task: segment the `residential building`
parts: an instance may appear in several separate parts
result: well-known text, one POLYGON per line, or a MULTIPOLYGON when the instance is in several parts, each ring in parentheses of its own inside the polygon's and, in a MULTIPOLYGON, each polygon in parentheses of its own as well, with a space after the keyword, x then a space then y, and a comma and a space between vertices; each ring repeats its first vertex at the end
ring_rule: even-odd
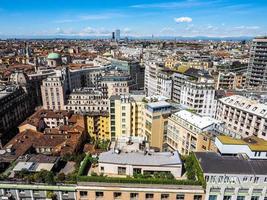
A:
POLYGON ((137 94, 131 94, 129 95, 111 96, 110 99, 110 106, 109 110, 110 116, 110 128, 111 138, 113 139, 117 138, 121 136, 143 136, 144 132, 144 120, 143 115, 145 102, 142 100, 146 97, 142 94, 141 95, 137 94))
POLYGON ((216 132, 223 123, 213 118, 198 115, 186 110, 181 110, 171 115, 168 120, 167 140, 166 141, 170 150, 177 150, 183 155, 189 154, 192 151, 217 151, 217 148, 214 143, 216 135, 219 135, 216 132))
POLYGON ((159 102, 155 102, 147 103, 145 107, 144 116, 145 128, 144 126, 145 136, 146 136, 149 143, 152 147, 156 147, 160 149, 161 150, 163 149, 163 145, 165 142, 167 138, 167 132, 168 118, 171 114, 172 110, 172 108, 171 104, 165 101, 157 101, 159 102))
POLYGON ((19 183, 15 184, 11 182, 9 183, 1 183, 0 186, 0 197, 4 200, 4 199, 8 200, 17 199, 15 200, 24 199, 38 199, 43 200, 47 199, 48 196, 55 196, 53 197, 59 200, 76 200, 76 185, 53 185, 55 186, 50 185, 34 184, 19 183))
POLYGON ((100 199, 107 200, 113 199, 130 200, 164 200, 204 200, 205 196, 203 188, 200 186, 170 185, 162 184, 164 185, 138 184, 130 184, 124 183, 122 184, 118 183, 110 185, 110 183, 101 183, 79 182, 77 186, 77 200, 83 200, 100 199))
POLYGON ((170 99, 171 99, 172 95, 172 72, 166 69, 164 69, 164 66, 159 64, 155 62, 149 62, 145 63, 145 91, 147 96, 151 96, 155 95, 164 96, 170 99))
POLYGON ((42 96, 43 108, 46 109, 51 110, 49 109, 56 110, 62 110, 66 109, 64 107, 66 99, 65 100, 66 96, 65 96, 67 92, 66 84, 64 78, 61 77, 63 76, 49 76, 44 80, 42 81, 41 90, 42 96))
POLYGON ((217 77, 216 84, 216 88, 217 90, 221 89, 225 89, 232 90, 239 88, 244 88, 246 79, 246 73, 240 73, 230 72, 226 73, 220 72, 219 73, 217 77))
POLYGON ((250 51, 250 59, 249 64, 247 70, 247 87, 253 88, 257 88, 262 89, 266 88, 267 82, 267 70, 266 66, 267 62, 267 55, 266 57, 267 51, 267 37, 258 37, 254 39, 253 39, 250 51))
POLYGON ((88 88, 83 88, 75 89, 68 95, 67 100, 65 107, 66 110, 74 111, 76 113, 97 112, 102 111, 108 111, 108 103, 109 101, 107 97, 101 90, 101 89, 94 88, 90 88, 86 87, 88 88))
POLYGON ((229 129, 242 137, 247 137, 253 135, 263 139, 267 140, 267 105, 258 102, 242 96, 234 95, 229 97, 225 97, 218 100, 217 110, 216 115, 216 119, 223 121, 227 125, 229 129))
POLYGON ((89 112, 91 113, 86 113, 87 126, 87 130, 89 134, 90 138, 94 139, 95 140, 111 140, 110 129, 110 122, 109 113, 107 112, 89 112))
POLYGON ((216 105, 215 94, 214 81, 212 77, 208 73, 204 71, 192 68, 186 69, 188 68, 182 68, 178 74, 178 72, 173 75, 173 100, 178 103, 188 108, 193 110, 200 115, 214 117, 215 113, 216 105))
POLYGON ((225 200, 236 199, 244 200, 248 199, 257 200, 265 199, 267 195, 266 193, 267 187, 267 175, 267 160, 255 160, 247 159, 241 156, 223 156, 217 153, 213 152, 195 152, 196 159, 197 159, 205 178, 206 182, 206 200, 212 200, 221 199, 225 200))
POLYGON ((25 91, 22 87, 14 85, 1 85, 0 88, 0 138, 6 140, 8 137, 13 136, 9 133, 10 134, 6 135, 8 130, 9 132, 11 129, 15 129, 21 122, 33 112, 32 109, 30 97, 25 91))
POLYGON ((99 155, 98 164, 98 172, 106 175, 115 176, 132 176, 135 174, 147 174, 147 173, 152 175, 157 172, 165 172, 170 173, 176 178, 180 178, 182 175, 182 162, 179 155, 178 151, 168 152, 156 152, 152 149, 149 148, 149 146, 143 138, 137 137, 123 137, 125 138, 120 138, 116 141, 114 141, 110 151, 104 152, 99 155))

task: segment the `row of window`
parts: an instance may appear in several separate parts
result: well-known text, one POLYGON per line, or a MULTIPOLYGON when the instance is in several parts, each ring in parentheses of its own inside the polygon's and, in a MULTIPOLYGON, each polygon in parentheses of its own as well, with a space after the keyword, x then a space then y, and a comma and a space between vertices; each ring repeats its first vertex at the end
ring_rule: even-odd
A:
MULTIPOLYGON (((104 197, 104 192, 100 191, 96 191, 95 193, 95 197, 98 199, 100 199, 104 197)), ((170 194, 166 193, 162 193, 161 195, 160 193, 161 199, 162 200, 169 200, 170 198, 170 194)), ((113 198, 116 199, 120 199, 122 197, 122 193, 120 192, 113 192, 113 198)), ((146 193, 145 195, 145 199, 149 200, 154 199, 154 194, 152 193, 146 193)), ((139 197, 139 193, 129 193, 130 197, 130 199, 138 199, 139 197)), ((80 191, 79 193, 81 198, 86 197, 88 197, 88 192, 86 191, 80 191)), ((177 194, 176 196, 176 200, 183 200, 185 199, 185 195, 183 194, 177 194)), ((202 195, 194 195, 193 200, 202 200, 202 195)))

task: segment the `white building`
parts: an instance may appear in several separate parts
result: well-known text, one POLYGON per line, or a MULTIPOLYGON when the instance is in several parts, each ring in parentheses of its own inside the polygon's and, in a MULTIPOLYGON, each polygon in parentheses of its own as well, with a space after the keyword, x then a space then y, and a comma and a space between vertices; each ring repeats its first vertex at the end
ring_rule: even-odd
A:
POLYGON ((68 97, 67 102, 64 109, 68 110, 73 111, 77 113, 84 112, 82 113, 91 112, 108 111, 109 107, 109 101, 107 97, 101 90, 102 89, 90 88, 79 88, 81 89, 76 89, 72 91, 72 92, 68 97))
POLYGON ((195 152, 195 155, 203 172, 206 182, 206 200, 230 200, 234 199, 241 200, 265 200, 267 195, 267 160, 249 160, 245 158, 236 156, 223 156, 217 153, 213 152, 195 152))
POLYGON ((170 152, 156 152, 149 149, 149 145, 146 142, 143 137, 124 137, 117 140, 113 142, 112 148, 110 151, 101 153, 99 157, 98 164, 99 162, 98 169, 99 173, 104 173, 105 175, 118 176, 132 176, 135 174, 143 174, 147 173, 149 174, 153 174, 157 172, 168 172, 172 174, 176 178, 180 178, 182 174, 182 162, 179 155, 178 151, 170 152))
POLYGON ((193 110, 200 115, 214 117, 215 115, 216 105, 215 94, 214 81, 212 77, 204 71, 192 68, 190 68, 181 73, 176 73, 172 76, 174 77, 173 84, 173 100, 178 103, 188 108, 193 110))
POLYGON ((216 118, 220 120, 225 122, 229 129, 243 137, 247 137, 253 135, 263 139, 267 140, 267 105, 259 103, 257 101, 249 99, 245 97, 237 95, 234 95, 229 97, 225 97, 218 100, 217 107, 216 118))
POLYGON ((149 62, 145 63, 145 91, 147 95, 147 96, 151 96, 155 95, 164 96, 170 99, 171 99, 172 95, 172 72, 165 70, 164 69, 161 65, 155 62, 149 62))

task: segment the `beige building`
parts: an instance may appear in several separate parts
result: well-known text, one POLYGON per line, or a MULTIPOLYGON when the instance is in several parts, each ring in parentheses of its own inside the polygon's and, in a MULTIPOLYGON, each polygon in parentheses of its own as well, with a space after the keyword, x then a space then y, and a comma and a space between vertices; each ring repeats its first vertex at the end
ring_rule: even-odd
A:
POLYGON ((205 198, 204 190, 201 186, 169 185, 134 184, 130 184, 124 183, 125 184, 116 183, 112 184, 108 183, 91 183, 79 182, 77 188, 77 200, 89 200, 93 199, 112 200, 146 200, 204 200, 205 198))
POLYGON ((263 139, 267 140, 267 105, 258 102, 242 96, 234 95, 229 97, 225 97, 218 100, 216 118, 226 123, 229 129, 234 132, 238 135, 242 137, 247 137, 253 135, 263 139))
POLYGON ((114 139, 123 136, 143 136, 144 134, 143 130, 144 126, 143 112, 144 110, 145 102, 143 101, 144 95, 132 94, 128 95, 112 96, 110 98, 110 126, 111 138, 114 139))
POLYGON ((186 110, 182 110, 171 115, 168 120, 167 142, 168 146, 171 150, 177 150, 184 155, 188 154, 192 151, 218 151, 214 143, 215 137, 215 130, 218 130, 223 123, 215 119, 210 117, 206 117, 198 115, 186 110))
POLYGON ((43 104, 43 108, 46 109, 51 110, 49 109, 56 110, 64 110, 65 99, 65 95, 66 91, 64 86, 64 82, 61 77, 57 76, 50 76, 52 77, 47 77, 47 79, 43 80, 41 87, 41 91, 43 104))
POLYGON ((219 73, 217 77, 216 86, 217 91, 219 89, 228 89, 230 90, 238 88, 244 88, 246 80, 246 73, 238 73, 230 72, 226 73, 220 72, 219 73))
POLYGON ((170 115, 172 106, 168 103, 165 101, 160 101, 158 102, 154 102, 146 104, 146 107, 144 113, 144 117, 145 127, 144 127, 146 138, 147 136, 147 141, 149 142, 150 146, 160 148, 158 149, 162 150, 164 142, 166 141, 167 134, 167 130, 168 118, 170 115))

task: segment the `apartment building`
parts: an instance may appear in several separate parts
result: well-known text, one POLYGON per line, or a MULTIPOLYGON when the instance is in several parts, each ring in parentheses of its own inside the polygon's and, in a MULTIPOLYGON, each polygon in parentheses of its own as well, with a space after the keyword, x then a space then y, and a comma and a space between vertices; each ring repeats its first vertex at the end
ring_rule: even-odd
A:
POLYGON ((34 199, 45 200, 50 198, 50 199, 54 198, 60 200, 77 200, 76 193, 76 186, 74 185, 51 185, 31 184, 15 183, 17 184, 11 183, 13 182, 7 183, 8 182, 2 183, 0 181, 0 199, 3 200, 10 200, 14 199, 19 200, 25 199, 26 200, 34 199))
POLYGON ((234 95, 229 97, 225 97, 218 100, 218 103, 216 115, 216 119, 223 121, 227 125, 229 129, 242 137, 255 136, 267 140, 267 106, 256 101, 242 96, 234 95))
POLYGON ((20 86, 12 85, 6 86, 1 84, 0 89, 0 132, 4 135, 0 135, 4 138, 8 135, 5 135, 7 131, 13 128, 15 128, 27 117, 32 113, 31 101, 29 96, 20 86))
POLYGON ((43 106, 43 108, 49 110, 49 109, 56 110, 64 110, 64 107, 66 99, 66 95, 69 91, 70 87, 69 81, 69 77, 68 72, 69 74, 68 68, 65 67, 58 71, 56 71, 56 74, 48 77, 42 81, 41 90, 43 106))
POLYGON ((107 112, 89 112, 91 113, 86 113, 87 126, 87 130, 89 134, 90 138, 92 138, 95 140, 111 140, 110 129, 110 122, 109 113, 107 112))
POLYGON ((218 153, 212 152, 195 152, 195 155, 203 172, 206 182, 206 193, 205 200, 229 200, 233 199, 244 200, 265 200, 267 195, 267 175, 267 160, 254 160, 245 158, 241 156, 224 156, 218 153))
POLYGON ((267 37, 258 37, 254 39, 253 38, 252 45, 250 51, 250 58, 248 67, 247 72, 247 87, 254 88, 266 88, 267 82, 267 70, 266 66, 267 62, 267 37))
POLYGON ((209 117, 204 117, 186 110, 181 110, 171 115, 168 120, 167 140, 166 141, 170 150, 178 150, 181 154, 186 155, 193 151, 217 151, 217 148, 214 143, 216 135, 219 135, 216 132, 223 123, 213 118, 209 117))
POLYGON ((119 199, 124 200, 184 200, 204 200, 205 196, 204 191, 201 186, 196 186, 168 185, 134 184, 128 184, 126 183, 122 184, 118 183, 110 185, 110 183, 99 183, 79 182, 77 186, 77 200, 86 200, 97 199, 110 200, 114 199, 115 200, 119 199))
POLYGON ((144 120, 143 115, 145 102, 143 100, 145 96, 142 93, 141 95, 137 94, 132 94, 128 95, 112 96, 110 98, 109 110, 110 116, 110 126, 111 138, 113 139, 117 138, 121 136, 143 136, 144 132, 144 120))
POLYGON ((226 73, 220 72, 219 73, 217 77, 216 84, 216 88, 217 90, 222 89, 227 89, 232 90, 238 88, 243 88, 245 85, 246 77, 246 73, 240 73, 230 72, 226 73))
POLYGON ((172 95, 172 72, 166 69, 164 69, 164 66, 159 64, 155 62, 149 62, 145 63, 145 91, 147 96, 151 96, 155 95, 164 96, 170 99, 171 99, 172 95))
POLYGON ((68 95, 67 100, 65 107, 66 110, 74 111, 76 113, 97 112, 102 111, 108 111, 108 103, 109 101, 106 95, 102 92, 101 88, 93 88, 85 87, 87 88, 83 88, 75 89, 68 95))
POLYGON ((188 68, 184 68, 179 71, 173 75, 174 79, 173 80, 173 100, 178 103, 188 108, 193 110, 200 115, 214 117, 215 113, 216 105, 215 94, 214 81, 212 77, 208 73, 204 71, 192 68, 186 69, 188 68))
POLYGON ((145 124, 144 128, 145 132, 145 136, 147 137, 147 140, 152 147, 156 147, 160 149, 161 151, 163 148, 163 146, 167 138, 167 132, 168 118, 171 114, 172 110, 172 108, 171 104, 165 101, 157 101, 159 102, 155 102, 147 103, 145 107, 144 116, 144 120, 145 124))

